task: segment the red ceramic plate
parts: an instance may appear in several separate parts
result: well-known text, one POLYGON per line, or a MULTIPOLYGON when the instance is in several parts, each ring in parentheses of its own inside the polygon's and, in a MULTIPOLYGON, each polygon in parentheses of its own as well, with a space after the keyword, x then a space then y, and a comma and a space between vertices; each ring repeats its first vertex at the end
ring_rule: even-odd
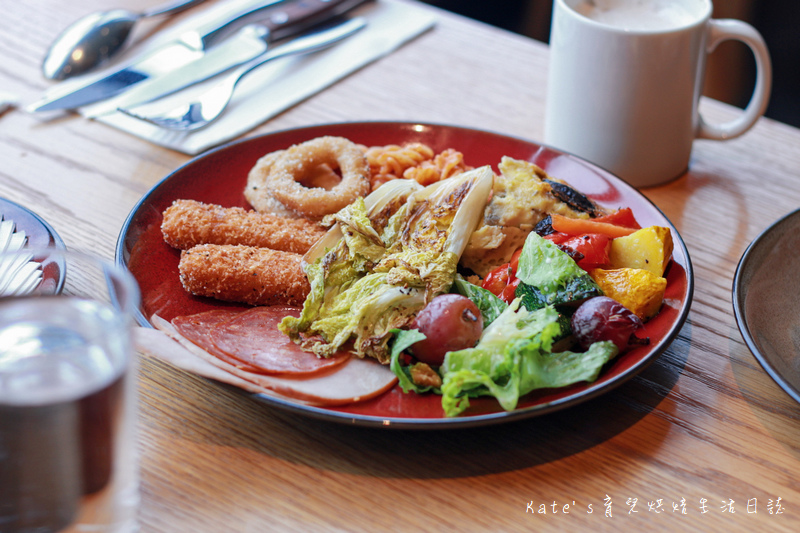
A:
POLYGON ((438 151, 451 147, 462 152, 471 166, 492 165, 494 170, 503 155, 534 162, 553 176, 564 179, 602 205, 613 208, 629 206, 642 226, 657 225, 671 228, 675 245, 672 262, 667 272, 668 285, 665 304, 660 314, 647 323, 644 335, 650 337, 651 343, 628 352, 615 359, 594 383, 532 393, 522 399, 514 412, 504 412, 492 398, 472 400, 470 409, 459 417, 444 418, 439 396, 406 394, 398 387, 373 400, 336 408, 319 408, 259 395, 265 403, 313 417, 355 425, 406 428, 466 427, 509 421, 550 412, 588 400, 621 384, 641 371, 670 345, 687 317, 693 292, 693 277, 688 252, 679 234, 663 213, 635 189, 611 174, 576 157, 524 140, 494 133, 451 126, 413 123, 369 122, 324 125, 284 131, 231 143, 194 158, 162 180, 135 206, 122 229, 117 245, 117 262, 127 267, 139 282, 142 294, 140 324, 149 325, 148 318, 155 313, 167 319, 231 304, 190 296, 181 288, 177 269, 179 253, 163 243, 160 231, 162 213, 175 199, 190 199, 227 206, 250 207, 243 196, 248 172, 264 154, 323 135, 342 136, 366 146, 423 142, 438 151))

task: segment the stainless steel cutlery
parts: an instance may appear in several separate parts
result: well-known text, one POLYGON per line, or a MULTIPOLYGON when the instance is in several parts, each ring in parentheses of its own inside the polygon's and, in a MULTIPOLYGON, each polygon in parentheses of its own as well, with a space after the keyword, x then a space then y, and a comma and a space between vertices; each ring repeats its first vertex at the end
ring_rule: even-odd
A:
POLYGON ((262 0, 248 9, 222 20, 196 29, 115 70, 69 85, 62 90, 55 88, 43 98, 25 108, 30 112, 38 112, 77 108, 108 100, 91 111, 90 117, 112 112, 121 107, 130 107, 153 100, 212 77, 264 54, 272 42, 294 36, 362 4, 366 0, 262 0), (253 21, 257 21, 266 29, 257 35, 250 31, 234 33, 253 21))
MULTIPOLYGON (((193 101, 179 106, 163 113, 143 116, 134 109, 118 109, 124 113, 167 129, 182 131, 192 131, 206 126, 220 116, 229 103, 240 80, 265 63, 286 56, 315 52, 329 47, 361 30, 366 24, 365 18, 357 17, 327 29, 295 39, 288 43, 270 50, 242 65, 217 84, 193 101)), ((264 27, 248 27, 253 32, 265 31, 264 27)))

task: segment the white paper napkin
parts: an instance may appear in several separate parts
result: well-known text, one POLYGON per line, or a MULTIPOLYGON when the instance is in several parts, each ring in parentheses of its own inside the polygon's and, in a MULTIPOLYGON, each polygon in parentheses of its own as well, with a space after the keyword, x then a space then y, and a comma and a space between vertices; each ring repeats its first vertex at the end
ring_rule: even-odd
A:
MULTIPOLYGON (((416 6, 389 0, 380 0, 363 6, 352 12, 352 16, 364 16, 368 23, 366 28, 329 49, 309 55, 283 58, 266 64, 243 79, 237 86, 233 98, 221 117, 205 128, 191 132, 177 132, 163 129, 118 112, 94 119, 152 142, 190 155, 194 155, 242 135, 292 106, 313 95, 362 67, 390 53, 408 41, 429 29, 436 23, 430 12, 416 6)), ((199 94, 222 80, 220 76, 154 102, 136 107, 137 112, 162 112, 189 102, 192 96, 199 94)), ((245 5, 254 1, 248 0, 245 5)))

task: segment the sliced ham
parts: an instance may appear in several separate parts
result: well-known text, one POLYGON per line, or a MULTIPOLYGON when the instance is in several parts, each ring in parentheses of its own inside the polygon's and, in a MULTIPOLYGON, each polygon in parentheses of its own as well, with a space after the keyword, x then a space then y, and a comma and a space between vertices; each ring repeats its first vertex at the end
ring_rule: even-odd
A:
POLYGON ((210 337, 213 346, 225 354, 246 365, 248 369, 255 368, 253 372, 272 375, 285 375, 289 377, 299 377, 328 371, 346 362, 351 357, 349 353, 342 351, 328 358, 321 358, 302 349, 278 329, 278 325, 285 316, 299 316, 300 309, 282 306, 253 307, 234 317, 216 324, 211 328, 210 337))
POLYGON ((167 362, 186 371, 200 376, 235 385, 247 391, 257 393, 263 391, 260 386, 233 375, 221 368, 198 356, 181 344, 174 340, 161 329, 143 328, 136 328, 135 337, 137 348, 150 356, 167 362))
POLYGON ((246 364, 214 346, 212 333, 219 324, 236 317, 244 311, 239 309, 216 309, 191 315, 175 317, 172 322, 178 332, 184 337, 199 346, 203 346, 210 353, 226 362, 251 372, 259 372, 258 367, 246 364))
POLYGON ((188 371, 238 386, 250 392, 259 392, 273 397, 286 398, 309 405, 324 406, 338 406, 370 399, 380 395, 391 389, 398 381, 389 368, 375 361, 351 357, 328 372, 301 378, 256 374, 218 358, 181 335, 171 323, 155 315, 151 319, 151 323, 168 336, 173 344, 165 344, 166 338, 159 339, 154 335, 146 335, 148 353, 188 371))

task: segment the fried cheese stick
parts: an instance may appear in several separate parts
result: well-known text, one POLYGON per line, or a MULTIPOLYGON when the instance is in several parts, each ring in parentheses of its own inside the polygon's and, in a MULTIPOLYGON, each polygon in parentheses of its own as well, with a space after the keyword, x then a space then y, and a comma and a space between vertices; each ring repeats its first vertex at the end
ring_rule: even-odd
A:
POLYGON ((325 233, 325 229, 315 223, 305 219, 291 219, 272 214, 246 210, 238 207, 226 208, 213 204, 208 204, 192 200, 177 200, 163 212, 163 220, 161 228, 165 242, 175 248, 185 250, 199 244, 238 244, 303 254, 325 233))
POLYGON ((188 292, 198 296, 212 297, 221 300, 245 303, 251 305, 283 305, 301 306, 310 290, 307 278, 301 267, 302 255, 265 248, 237 245, 225 245, 201 244, 181 252, 179 265, 180 279, 183 286, 188 292))

